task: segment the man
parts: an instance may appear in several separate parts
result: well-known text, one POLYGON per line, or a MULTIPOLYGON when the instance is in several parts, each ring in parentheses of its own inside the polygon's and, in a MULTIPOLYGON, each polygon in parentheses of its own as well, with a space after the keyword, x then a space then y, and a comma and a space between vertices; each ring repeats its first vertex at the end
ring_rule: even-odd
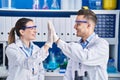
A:
POLYGON ((87 72, 88 76, 88 80, 108 80, 107 68, 107 64, 109 56, 109 45, 107 41, 99 37, 98 36, 94 31, 95 27, 97 23, 97 18, 95 14, 95 13, 90 10, 85 10, 83 9, 78 11, 76 19, 74 28, 76 29, 76 35, 77 37, 81 37, 78 43, 67 43, 61 40, 55 33, 56 33, 53 26, 51 22, 49 22, 49 23, 51 27, 51 31, 53 31, 54 35, 54 42, 56 42, 57 46, 61 49, 66 56, 70 58, 70 59, 67 66, 66 72, 64 78, 64 80, 74 80, 75 78, 75 71, 78 71, 79 75, 80 76, 84 76, 84 73, 87 72))

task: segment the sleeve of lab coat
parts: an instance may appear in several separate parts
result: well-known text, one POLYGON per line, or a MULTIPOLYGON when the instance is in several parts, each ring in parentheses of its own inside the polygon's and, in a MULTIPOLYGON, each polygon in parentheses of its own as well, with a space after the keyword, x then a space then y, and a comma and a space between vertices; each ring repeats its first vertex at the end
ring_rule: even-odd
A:
POLYGON ((72 70, 71 72, 72 68, 72 64, 71 60, 69 60, 67 66, 65 74, 63 80, 72 80, 72 70))
POLYGON ((63 53, 70 58, 76 61, 78 61, 82 63, 87 65, 92 66, 100 65, 105 63, 106 65, 107 61, 107 60, 109 56, 109 44, 103 39, 101 40, 100 38, 99 40, 95 40, 97 41, 93 43, 95 44, 93 44, 88 47, 84 49, 83 49, 81 45, 77 43, 65 43, 64 41, 60 40, 58 44, 58 46, 61 50, 62 48, 63 53))
MULTIPOLYGON (((45 52, 44 47, 40 48, 39 48, 38 52, 37 50, 36 53, 26 59, 28 60, 24 61, 27 63, 29 68, 30 68, 34 67, 34 63, 35 64, 43 63, 41 62, 43 61, 47 58, 48 54, 48 53, 45 52)), ((35 65, 35 66, 36 66, 37 65, 35 65)))
POLYGON ((16 47, 18 46, 11 45, 13 46, 8 46, 6 49, 6 53, 9 61, 9 65, 16 66, 21 66, 23 68, 30 69, 34 67, 35 65, 34 64, 42 62, 48 55, 48 53, 45 53, 44 48, 40 48, 35 54, 30 57, 23 56, 23 53, 20 52, 19 48, 16 47), (46 55, 41 55, 44 54, 46 55))

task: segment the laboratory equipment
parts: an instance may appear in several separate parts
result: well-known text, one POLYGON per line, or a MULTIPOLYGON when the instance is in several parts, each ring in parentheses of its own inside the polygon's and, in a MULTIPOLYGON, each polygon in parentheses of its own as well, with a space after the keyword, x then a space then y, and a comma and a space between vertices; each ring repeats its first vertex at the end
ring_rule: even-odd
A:
POLYGON ((64 60, 60 65, 60 69, 66 69, 68 61, 67 58, 62 59, 64 60))
POLYGON ((83 76, 80 76, 78 75, 78 71, 75 71, 75 79, 73 80, 83 80, 83 76))
POLYGON ((75 3, 74 8, 76 10, 78 10, 82 8, 82 0, 74 0, 74 5, 75 3))
POLYGON ((53 0, 53 2, 51 6, 51 9, 60 9, 59 5, 57 1, 58 0, 53 0))
MULTIPOLYGON (((64 10, 69 10, 70 9, 69 6, 70 8, 69 3, 73 8, 74 6, 70 4, 73 4, 69 2, 72 2, 69 0, 61 0, 61 9, 64 10)), ((73 0, 71 1, 73 2, 73 0)))
POLYGON ((68 58, 64 58, 64 61, 60 64, 60 68, 59 73, 65 73, 68 62, 68 58))
POLYGON ((110 73, 116 73, 117 71, 114 64, 114 59, 110 58, 112 59, 109 59, 107 68, 107 72, 110 73))
POLYGON ((117 5, 117 0, 103 0, 103 8, 107 10, 111 10, 116 9, 117 5))
POLYGON ((11 9, 12 2, 10 1, 12 0, 2 0, 1 4, 2 2, 1 6, 2 4, 2 8, 11 9))
POLYGON ((96 9, 97 10, 102 9, 102 0, 89 0, 89 8, 92 9, 96 9))
POLYGON ((39 9, 39 0, 33 0, 33 9, 39 9))
POLYGON ((0 42, 0 66, 5 67, 7 64, 6 60, 7 60, 5 56, 5 50, 7 43, 5 42, 0 42))
POLYGON ((47 2, 47 0, 44 0, 44 4, 42 8, 43 9, 49 9, 47 2))
POLYGON ((3 44, 0 44, 0 65, 3 65, 3 44))
POLYGON ((79 76, 79 74, 77 70, 75 72, 75 79, 73 80, 90 80, 88 79, 88 75, 87 71, 85 71, 83 76, 79 76))
POLYGON ((50 57, 47 67, 47 71, 52 71, 52 73, 54 69, 55 70, 58 66, 58 65, 56 61, 55 54, 51 52, 50 53, 50 57))

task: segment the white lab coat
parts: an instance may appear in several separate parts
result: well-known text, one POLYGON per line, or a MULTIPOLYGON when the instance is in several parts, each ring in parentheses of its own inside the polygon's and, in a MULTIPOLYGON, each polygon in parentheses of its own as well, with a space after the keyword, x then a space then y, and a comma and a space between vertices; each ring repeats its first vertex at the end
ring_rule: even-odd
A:
POLYGON ((37 46, 33 44, 33 49, 32 56, 28 57, 25 54, 20 48, 21 47, 23 47, 23 45, 21 41, 22 40, 17 40, 16 42, 9 45, 8 46, 6 49, 6 54, 8 58, 9 71, 8 75, 7 80, 44 80, 44 70, 42 61, 45 60, 45 59, 48 55, 48 53, 45 53, 43 46, 42 48, 40 48, 37 46), (33 70, 31 69, 35 68, 34 69, 35 74, 33 74, 33 70))
POLYGON ((89 80, 108 80, 107 68, 107 64, 109 56, 109 45, 107 41, 103 39, 98 37, 98 35, 95 35, 85 48, 83 49, 81 45, 79 44, 81 43, 65 43, 64 41, 60 40, 59 44, 58 42, 58 47, 62 50, 65 55, 70 58, 69 62, 68 63, 66 72, 64 78, 64 80, 74 80, 75 72, 75 70, 79 71, 79 76, 83 76, 85 71, 89 72, 88 73, 89 80), (78 64, 81 63, 81 65, 78 64))

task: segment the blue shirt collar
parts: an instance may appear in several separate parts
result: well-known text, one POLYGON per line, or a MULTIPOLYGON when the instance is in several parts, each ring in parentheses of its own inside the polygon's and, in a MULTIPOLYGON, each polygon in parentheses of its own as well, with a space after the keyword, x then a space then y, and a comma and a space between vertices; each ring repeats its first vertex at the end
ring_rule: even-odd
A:
POLYGON ((91 40, 95 35, 95 33, 92 34, 87 38, 85 42, 84 43, 82 39, 80 39, 80 44, 82 45, 83 49, 86 47, 91 40))
POLYGON ((30 42, 30 47, 28 48, 23 42, 23 47, 26 49, 33 49, 33 44, 34 43, 30 42))
POLYGON ((17 41, 15 42, 23 52, 27 57, 32 55, 33 49, 33 44, 34 46, 33 42, 30 42, 30 47, 29 48, 20 40, 22 39, 17 39, 19 40, 15 40, 17 41))
POLYGON ((23 46, 24 49, 23 49, 27 54, 29 56, 33 55, 32 54, 33 48, 33 44, 34 43, 30 42, 30 47, 28 48, 24 43, 23 46))

